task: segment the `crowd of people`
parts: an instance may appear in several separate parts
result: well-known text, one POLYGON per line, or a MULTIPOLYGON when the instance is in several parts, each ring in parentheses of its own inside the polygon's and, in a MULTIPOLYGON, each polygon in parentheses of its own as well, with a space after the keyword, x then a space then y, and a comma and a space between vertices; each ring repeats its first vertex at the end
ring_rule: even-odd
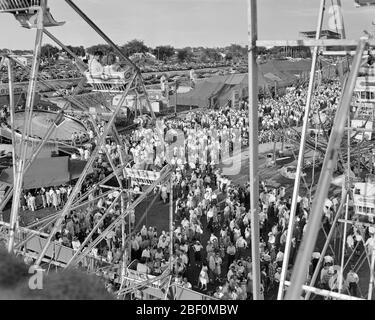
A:
MULTIPOLYGON (((174 199, 174 214, 173 236, 166 230, 158 230, 156 226, 136 225, 136 216, 134 210, 129 213, 133 232, 127 238, 131 246, 131 260, 137 260, 147 273, 158 276, 171 264, 175 283, 186 288, 200 290, 218 299, 243 300, 252 299, 252 268, 250 254, 251 243, 250 184, 236 185, 219 165, 227 158, 248 145, 248 103, 244 100, 239 109, 224 108, 219 110, 193 111, 184 116, 158 122, 155 127, 138 127, 129 134, 121 136, 121 146, 109 138, 94 162, 93 171, 83 183, 80 193, 86 195, 89 204, 73 210, 67 215, 56 236, 56 241, 75 250, 79 249, 88 234, 98 225, 91 240, 96 239, 121 213, 121 205, 112 203, 120 196, 118 191, 108 192, 105 197, 98 197, 106 191, 97 184, 113 171, 110 161, 116 168, 120 163, 120 152, 123 152, 134 168, 158 171, 168 163, 173 164, 172 187, 169 182, 158 186, 155 192, 160 194, 160 202, 167 203, 172 192, 174 199)), ((259 201, 261 276, 262 291, 265 296, 275 297, 280 280, 291 205, 291 199, 284 186, 274 187, 261 182, 259 201)), ((306 93, 305 89, 297 88, 278 98, 263 100, 259 109, 261 142, 269 142, 267 136, 271 130, 300 125, 306 93)), ((71 185, 51 188, 42 188, 34 194, 27 192, 21 199, 21 206, 33 211, 40 207, 53 207, 57 210, 61 208, 72 190, 71 185)), ((119 223, 92 251, 93 257, 111 264, 120 264, 124 256, 123 231, 119 223)), ((310 214, 311 200, 307 195, 301 195, 298 199, 287 278, 289 278, 295 257, 310 214)), ((315 111, 323 111, 328 114, 336 107, 339 87, 337 83, 322 85, 313 101, 315 111)), ((334 290, 333 279, 337 278, 337 269, 333 269, 335 258, 326 254, 319 280, 321 287, 334 290)), ((88 143, 82 145, 79 140, 73 139, 80 151, 75 156, 87 161, 99 140, 92 127, 88 133, 88 143)), ((335 198, 326 206, 323 224, 328 231, 340 201, 335 198)), ((348 288, 352 294, 357 294, 358 276, 353 268, 347 275, 348 288)), ((133 201, 145 187, 133 182, 131 186, 133 201)), ((318 248, 312 257, 310 272, 311 277, 320 255, 318 248)), ((104 122, 98 122, 99 133, 103 132, 104 122)))

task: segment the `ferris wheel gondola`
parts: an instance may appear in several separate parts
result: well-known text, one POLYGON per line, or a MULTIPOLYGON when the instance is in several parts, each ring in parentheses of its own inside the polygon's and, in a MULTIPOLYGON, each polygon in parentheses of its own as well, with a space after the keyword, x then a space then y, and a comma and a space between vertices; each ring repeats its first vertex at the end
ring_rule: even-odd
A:
MULTIPOLYGON (((0 0, 0 12, 5 13, 12 13, 15 17, 20 23, 22 27, 30 29, 33 28, 37 28, 38 20, 38 13, 41 8, 42 4, 41 0, 0 0)), ((50 27, 61 26, 65 24, 65 22, 59 22, 54 19, 51 13, 49 8, 47 7, 43 14, 43 27, 50 27)))
POLYGON ((358 7, 371 6, 375 5, 375 0, 355 0, 356 6, 358 7))

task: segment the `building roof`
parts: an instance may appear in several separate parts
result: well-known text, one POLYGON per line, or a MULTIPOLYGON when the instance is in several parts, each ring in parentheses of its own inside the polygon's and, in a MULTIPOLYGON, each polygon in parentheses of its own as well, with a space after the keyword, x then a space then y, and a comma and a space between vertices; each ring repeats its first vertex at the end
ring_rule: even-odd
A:
POLYGON ((355 0, 355 2, 358 6, 362 6, 375 5, 375 0, 355 0))
MULTIPOLYGON (((69 182, 74 179, 77 179, 82 172, 87 161, 73 160, 68 157, 53 157, 51 158, 37 158, 33 163, 28 171, 24 174, 23 187, 25 189, 33 189, 43 187, 58 186, 69 182)), ((6 184, 13 185, 13 168, 7 168, 0 173, 0 181, 6 184)))
MULTIPOLYGON (((321 33, 321 37, 326 37, 330 39, 340 39, 341 37, 341 35, 339 33, 331 31, 332 30, 322 30, 321 33)), ((316 36, 316 31, 303 31, 299 33, 308 38, 315 38, 316 36)))

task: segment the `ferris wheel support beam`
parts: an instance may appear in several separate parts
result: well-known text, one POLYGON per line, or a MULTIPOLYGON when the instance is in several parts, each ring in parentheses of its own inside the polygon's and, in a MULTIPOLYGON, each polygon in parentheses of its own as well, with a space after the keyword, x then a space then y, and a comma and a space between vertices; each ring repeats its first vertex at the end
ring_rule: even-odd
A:
POLYGON ((170 183, 170 190, 169 209, 169 231, 170 235, 169 252, 169 268, 172 275, 173 265, 173 248, 174 250, 173 243, 173 236, 174 232, 173 221, 173 175, 171 175, 169 183, 170 183))
MULTIPOLYGON (((13 63, 9 58, 8 61, 8 74, 9 96, 9 107, 11 127, 12 149, 13 172, 13 177, 17 177, 17 156, 16 151, 17 151, 16 147, 17 143, 15 135, 15 126, 14 122, 15 116, 15 111, 14 90, 14 86, 13 63)), ((18 219, 14 216, 11 216, 10 225, 14 227, 15 223, 14 219, 18 219)), ((12 188, 11 186, 10 188, 9 195, 10 193, 12 188)), ((12 237, 13 236, 14 238, 14 234, 10 236, 12 237)), ((10 227, 10 230, 12 230, 12 227, 10 227)), ((8 250, 10 250, 10 251, 14 248, 8 250)))
MULTIPOLYGON (((82 201, 92 193, 96 190, 93 188, 84 193, 79 199, 78 199, 74 201, 72 210, 73 210, 81 206, 81 204, 85 205, 93 201, 95 201, 95 199, 91 200, 86 200, 83 204, 82 201)), ((112 173, 100 181, 96 184, 97 186, 102 185, 113 178, 114 176, 115 178, 115 174, 113 171, 112 173)), ((116 170, 116 172, 120 170, 122 170, 122 166, 119 166, 116 170)), ((96 200, 101 199, 99 198, 103 197, 103 194, 96 198, 96 200)))
POLYGON ((46 35, 58 45, 68 53, 75 59, 76 64, 80 70, 82 69, 86 70, 88 67, 81 59, 80 60, 76 54, 75 54, 65 45, 57 38, 50 32, 45 28, 44 27, 43 31, 45 35, 46 35))
MULTIPOLYGON (((73 203, 73 207, 72 205, 71 210, 75 210, 81 207, 88 205, 93 202, 97 201, 104 197, 108 196, 113 191, 108 191, 106 192, 101 194, 97 197, 93 199, 89 200, 79 204, 73 203)), ((61 212, 57 212, 42 219, 35 223, 26 227, 31 228, 32 228, 56 218, 60 213, 61 212)), ((42 227, 45 228, 46 226, 42 227)), ((118 188, 115 189, 118 190, 118 188)))
MULTIPOLYGON (((127 256, 129 264, 131 263, 131 247, 132 249, 130 238, 132 233, 131 214, 129 214, 128 217, 128 234, 129 238, 127 250, 125 248, 126 243, 125 242, 125 238, 123 238, 123 248, 124 252, 123 259, 123 266, 122 275, 124 275, 126 262, 125 261, 126 256, 127 256)), ((120 162, 122 167, 122 171, 124 179, 128 178, 126 173, 125 166, 125 162, 124 158, 123 149, 117 130, 114 125, 114 132, 116 132, 115 136, 117 136, 118 142, 120 147, 119 154, 120 162)), ((128 202, 127 204, 128 208, 131 205, 132 199, 131 189, 129 187, 126 194, 128 198, 128 202)), ((123 233, 125 232, 126 218, 125 216, 122 220, 122 227, 123 233)), ((122 200, 122 212, 125 212, 126 208, 123 199, 122 200)), ((122 279, 122 285, 123 283, 123 277, 122 279)), ((125 186, 128 187, 128 185, 125 186)), ((124 199, 124 194, 123 197, 124 199)))
POLYGON ((155 115, 152 109, 152 107, 147 94, 146 88, 144 84, 140 69, 129 59, 111 39, 92 21, 72 0, 65 0, 70 7, 80 15, 82 19, 83 19, 94 29, 96 33, 102 37, 115 51, 118 55, 122 58, 135 69, 140 81, 141 86, 142 86, 145 93, 145 98, 150 112, 153 119, 156 119, 155 115))
MULTIPOLYGON (((357 297, 341 294, 331 291, 317 288, 305 285, 303 285, 301 289, 309 293, 313 293, 320 296, 342 300, 365 300, 357 297)), ((287 286, 291 286, 291 282, 287 281, 285 281, 285 285, 287 286)))
POLYGON ((101 135, 97 145, 86 165, 82 173, 66 203, 57 221, 48 238, 44 247, 38 257, 35 263, 36 266, 39 266, 54 236, 61 224, 63 220, 70 210, 70 208, 76 196, 80 190, 83 182, 86 176, 94 161, 97 156, 100 149, 103 145, 107 136, 122 105, 125 100, 132 85, 135 80, 137 74, 135 72, 134 74, 121 98, 104 130, 103 134, 101 135))
MULTIPOLYGON (((41 227, 36 231, 41 232, 56 221, 61 213, 61 211, 47 217, 28 227, 30 229, 39 225, 42 224, 47 223, 41 227)), ((81 204, 73 206, 70 210, 76 210, 76 209, 89 204, 90 203, 94 202, 106 196, 111 193, 113 192, 111 191, 99 195, 101 196, 98 197, 81 204)), ((35 234, 31 234, 31 235, 16 245, 15 248, 18 249, 35 237, 35 234)))
MULTIPOLYGON (((326 240, 319 259, 310 282, 310 287, 314 287, 316 281, 320 271, 320 268, 322 264, 324 257, 328 249, 329 245, 330 242, 334 233, 335 227, 336 229, 336 224, 339 220, 341 214, 345 203, 346 202, 342 201, 338 209, 334 219, 331 226, 329 233, 326 240)), ((307 292, 307 294, 305 298, 306 301, 310 298, 311 292, 307 292)), ((344 197, 346 197, 347 193, 345 190, 344 197)))
POLYGON ((34 102, 36 85, 37 85, 37 78, 40 62, 41 49, 43 37, 44 13, 46 10, 46 0, 41 0, 41 5, 38 10, 37 23, 37 29, 34 50, 34 54, 27 96, 25 110, 25 118, 20 147, 20 157, 17 165, 16 176, 14 177, 13 192, 13 199, 11 211, 9 239, 8 248, 8 252, 13 252, 15 231, 18 216, 19 202, 23 185, 23 180, 27 149, 27 138, 30 134, 31 125, 34 102))
MULTIPOLYGON (((338 292, 341 293, 343 281, 344 268, 345 256, 346 243, 347 227, 347 223, 344 223, 343 229, 342 246, 341 263, 341 267, 339 277, 339 285, 338 292)), ((350 187, 351 155, 351 151, 350 153, 351 147, 351 136, 350 131, 347 131, 347 169, 348 167, 347 174, 347 185, 345 185, 346 190, 350 190, 351 185, 350 187)), ((345 221, 348 220, 349 208, 349 194, 347 194, 346 197, 345 221)), ((350 125, 350 108, 348 108, 347 115, 347 121, 349 127, 350 125)), ((342 195, 342 200, 344 200, 346 196, 342 195)))
POLYGON ((345 25, 343 19, 343 15, 341 14, 342 10, 342 5, 341 0, 337 0, 337 6, 338 6, 340 10, 339 15, 339 19, 341 19, 341 24, 339 25, 342 27, 337 29, 339 30, 341 37, 341 39, 346 39, 346 34, 345 25))
MULTIPOLYGON (((149 99, 147 92, 147 90, 144 84, 142 77, 142 76, 139 72, 139 77, 142 79, 141 84, 142 87, 144 91, 145 95, 146 102, 150 112, 152 119, 155 120, 156 118, 155 114, 152 108, 152 106, 149 99)), ((142 106, 140 104, 140 111, 142 106)))
MULTIPOLYGON (((59 111, 56 116, 55 120, 51 123, 44 136, 37 146, 32 152, 31 158, 26 161, 24 172, 26 173, 29 169, 42 150, 44 146, 48 141, 56 128, 56 123, 58 123, 62 116, 64 111, 68 108, 69 104, 67 102, 59 111)), ((11 186, 0 205, 0 212, 3 211, 6 205, 12 197, 13 186, 12 188, 11 186)), ((9 62, 10 61, 16 62, 19 66, 29 69, 21 64, 17 59, 13 58, 9 58, 9 62)), ((76 94, 80 86, 79 84, 73 93, 73 95, 76 94)))
MULTIPOLYGON (((119 185, 122 190, 123 188, 123 186, 121 178, 119 174, 117 173, 116 168, 114 164, 110 154, 108 150, 105 145, 101 148, 105 150, 104 151, 107 157, 109 163, 115 175, 119 185)), ((90 113, 89 116, 89 117, 92 123, 94 130, 99 137, 100 133, 98 127, 95 122, 95 121, 90 113)))
MULTIPOLYGON (((308 91, 303 121, 297 167, 296 170, 296 177, 294 181, 294 186, 288 226, 287 236, 284 253, 281 276, 280 277, 280 282, 277 299, 280 300, 283 298, 284 288, 284 283, 288 269, 291 245, 294 231, 295 218, 297 206, 297 202, 299 195, 299 191, 305 150, 306 138, 308 133, 309 119, 314 91, 315 91, 315 80, 317 65, 319 47, 314 47, 311 67, 308 91)), ((321 0, 320 4, 316 34, 316 40, 319 40, 321 33, 324 16, 325 6, 325 0, 321 0)))
POLYGON ((371 252, 371 258, 370 275, 369 287, 368 294, 368 300, 372 300, 372 296, 373 292, 375 277, 374 273, 375 271, 375 249, 372 249, 371 252))
POLYGON ((85 256, 91 252, 92 248, 96 247, 106 236, 109 232, 125 219, 129 214, 131 210, 133 210, 153 191, 155 187, 163 182, 167 178, 168 178, 172 171, 170 165, 165 166, 160 173, 160 178, 156 180, 149 186, 145 192, 141 195, 123 212, 92 242, 76 259, 73 264, 74 265, 78 264, 85 256))
POLYGON ((116 197, 97 223, 86 237, 86 238, 78 249, 74 254, 73 256, 66 265, 66 269, 67 268, 71 265, 74 260, 80 253, 84 248, 89 241, 108 215, 115 205, 119 200, 122 194, 122 192, 121 191, 117 197, 116 197))
POLYGON ((248 62, 249 70, 248 74, 249 80, 249 112, 248 116, 249 120, 249 158, 250 192, 251 238, 251 253, 252 261, 253 283, 253 296, 254 300, 261 300, 260 271, 260 263, 259 240, 260 235, 259 226, 259 183, 258 160, 259 149, 258 134, 258 78, 257 51, 256 42, 258 38, 257 17, 257 0, 248 0, 248 62))
POLYGON ((347 117, 347 111, 350 106, 358 72, 361 64, 363 52, 368 43, 367 39, 361 38, 358 45, 356 55, 353 62, 349 77, 343 92, 342 98, 337 110, 328 146, 319 180, 315 197, 312 207, 312 211, 309 220, 307 224, 306 233, 303 239, 295 264, 298 268, 294 268, 291 280, 291 285, 288 289, 286 296, 286 300, 294 300, 299 299, 302 291, 302 286, 306 278, 306 272, 317 238, 320 227, 322 212, 324 203, 327 196, 333 172, 335 167, 347 117))

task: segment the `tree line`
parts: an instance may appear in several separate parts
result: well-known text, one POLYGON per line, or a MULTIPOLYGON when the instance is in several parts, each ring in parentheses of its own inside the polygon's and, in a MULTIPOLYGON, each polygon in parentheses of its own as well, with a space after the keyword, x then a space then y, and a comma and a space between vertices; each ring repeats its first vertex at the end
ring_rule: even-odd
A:
MULTIPOLYGON (((135 54, 152 54, 157 59, 164 62, 190 62, 195 60, 202 62, 210 62, 231 61, 236 62, 247 61, 248 47, 237 44, 232 44, 226 47, 218 48, 192 47, 188 47, 177 49, 170 45, 161 45, 154 48, 147 46, 142 40, 134 39, 119 47, 126 56, 131 56, 135 54)), ((280 47, 268 48, 260 47, 257 49, 258 55, 266 59, 273 58, 282 58, 288 56, 295 58, 311 58, 311 53, 309 48, 301 47, 290 48, 286 47, 280 47)), ((84 57, 87 53, 92 54, 96 51, 102 51, 106 56, 115 55, 113 48, 106 44, 98 44, 85 48, 82 46, 66 46, 69 50, 79 57, 84 57)), ((50 59, 57 58, 59 54, 65 52, 69 58, 72 58, 70 54, 64 50, 49 44, 44 44, 41 49, 41 57, 44 59, 50 59)), ((21 54, 23 50, 14 50, 13 54, 21 54)), ((28 50, 24 50, 25 53, 31 53, 28 50)), ((6 51, 4 49, 0 51, 6 51)))

